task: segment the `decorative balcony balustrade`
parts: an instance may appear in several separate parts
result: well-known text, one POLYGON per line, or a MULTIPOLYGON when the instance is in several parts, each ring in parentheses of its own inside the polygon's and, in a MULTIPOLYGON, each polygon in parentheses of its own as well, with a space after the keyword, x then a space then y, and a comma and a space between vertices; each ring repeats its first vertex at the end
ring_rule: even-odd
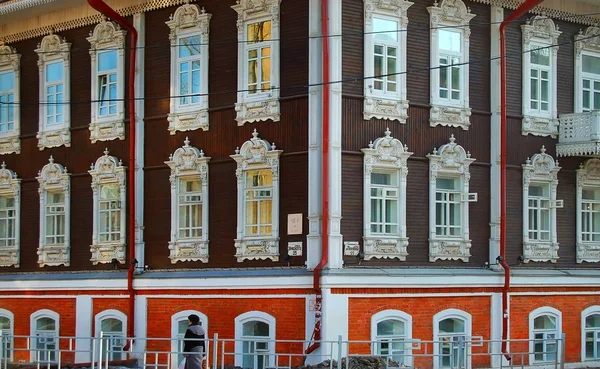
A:
POLYGON ((600 110, 591 112, 568 114, 561 115, 559 118, 559 141, 556 148, 558 156, 596 156, 600 155, 600 110))

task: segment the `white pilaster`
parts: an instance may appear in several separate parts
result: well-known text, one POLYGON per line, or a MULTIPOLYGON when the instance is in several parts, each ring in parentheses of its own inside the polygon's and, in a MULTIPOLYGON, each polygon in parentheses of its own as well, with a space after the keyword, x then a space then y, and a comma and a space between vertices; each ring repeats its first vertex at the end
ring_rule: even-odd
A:
POLYGON ((92 298, 89 296, 76 296, 76 318, 75 337, 83 337, 80 339, 76 339, 76 347, 77 351, 75 354, 75 363, 83 363, 91 361, 92 343, 91 339, 88 338, 92 336, 92 318, 93 320, 92 298))
POLYGON ((495 293, 491 295, 490 330, 490 340, 495 341, 491 343, 491 351, 493 354, 491 358, 491 367, 496 368, 502 367, 509 365, 505 358, 501 356, 502 321, 503 317, 502 302, 502 293, 495 293))
POLYGON ((135 79, 135 95, 137 99, 135 103, 136 115, 136 138, 135 151, 136 159, 134 175, 135 175, 135 194, 136 198, 135 219, 136 228, 135 247, 135 257, 139 262, 138 266, 142 268, 145 264, 143 231, 144 227, 144 174, 143 170, 144 166, 144 99, 144 73, 145 29, 145 13, 141 13, 133 15, 133 24, 138 33, 135 79))
MULTIPOLYGON (((348 340, 348 323, 349 301, 348 295, 342 294, 332 294, 330 288, 324 288, 322 291, 323 300, 322 315, 322 330, 321 334, 322 340, 320 351, 323 354, 327 354, 332 349, 331 357, 336 360, 338 356, 338 344, 331 345, 325 342, 337 342, 341 334, 343 342, 348 340)), ((342 345, 342 357, 346 355, 347 349, 347 345, 342 345)))
POLYGON ((143 296, 135 296, 135 310, 133 318, 135 323, 134 334, 137 339, 134 341, 133 350, 134 353, 142 354, 145 350, 146 346, 146 342, 147 332, 147 324, 148 320, 147 313, 147 297, 143 296))

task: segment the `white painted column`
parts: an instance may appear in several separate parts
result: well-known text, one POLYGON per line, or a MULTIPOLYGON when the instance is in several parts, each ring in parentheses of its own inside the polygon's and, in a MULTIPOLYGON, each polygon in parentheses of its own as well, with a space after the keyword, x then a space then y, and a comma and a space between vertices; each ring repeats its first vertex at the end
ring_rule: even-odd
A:
POLYGON ((134 332, 136 339, 133 346, 133 352, 139 354, 143 353, 146 347, 147 327, 147 323, 148 319, 147 314, 147 296, 135 296, 135 307, 136 305, 135 313, 133 318, 135 323, 135 330, 134 332))
POLYGON ((324 288, 322 292, 323 300, 323 305, 322 310, 323 314, 322 337, 321 351, 324 355, 331 351, 332 358, 337 360, 338 354, 338 350, 341 349, 344 356, 348 349, 346 344, 340 348, 337 343, 331 344, 331 342, 337 342, 341 334, 343 342, 348 340, 348 324, 349 300, 348 295, 342 294, 332 294, 329 288, 324 288))
POLYGON ((93 320, 92 299, 90 296, 76 296, 76 305, 75 318, 76 316, 75 328, 76 344, 75 363, 83 363, 91 361, 92 341, 91 342, 92 332, 92 318, 93 320))
POLYGON ((491 344, 491 352, 494 354, 491 359, 491 368, 499 368, 502 362, 503 367, 508 365, 508 363, 501 355, 501 343, 500 341, 502 337, 502 319, 503 315, 502 306, 502 293, 494 293, 491 297, 490 326, 490 340, 498 341, 491 344))
POLYGON ((145 264, 143 231, 144 227, 144 174, 143 170, 144 166, 144 99, 144 76, 145 17, 144 13, 140 13, 133 16, 133 24, 138 33, 135 79, 135 95, 137 99, 135 103, 136 115, 136 143, 135 147, 136 163, 134 172, 136 185, 135 192, 136 199, 135 218, 136 227, 135 252, 135 256, 139 263, 138 266, 142 268, 145 264))

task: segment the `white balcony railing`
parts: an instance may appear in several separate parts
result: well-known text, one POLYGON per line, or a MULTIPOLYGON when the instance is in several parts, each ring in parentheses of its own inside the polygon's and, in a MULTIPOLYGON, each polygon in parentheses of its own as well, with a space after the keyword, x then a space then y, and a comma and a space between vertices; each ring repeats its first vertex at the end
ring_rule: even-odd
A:
POLYGON ((591 112, 568 114, 561 115, 559 118, 559 141, 556 148, 558 156, 593 156, 600 155, 600 110, 591 112))

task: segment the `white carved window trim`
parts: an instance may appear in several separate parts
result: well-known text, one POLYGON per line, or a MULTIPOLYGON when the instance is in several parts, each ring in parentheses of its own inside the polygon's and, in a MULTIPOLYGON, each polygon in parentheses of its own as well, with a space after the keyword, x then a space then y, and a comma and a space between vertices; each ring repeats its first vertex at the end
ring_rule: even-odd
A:
POLYGON ((430 14, 430 64, 432 68, 430 74, 430 99, 431 103, 430 116, 430 126, 434 127, 438 125, 459 127, 466 131, 470 125, 471 110, 469 100, 469 56, 470 34, 469 22, 476 15, 471 13, 462 0, 442 0, 440 4, 436 0, 433 6, 427 8, 430 14), (439 97, 440 81, 440 70, 439 66, 440 52, 438 39, 440 29, 460 33, 461 37, 461 67, 460 90, 461 98, 456 102, 439 97))
POLYGON ((577 170, 576 181, 576 212, 576 259, 577 263, 588 262, 600 262, 600 241, 588 241, 583 239, 583 216, 582 212, 583 206, 583 189, 589 189, 600 190, 600 159, 596 158, 586 160, 577 170))
POLYGON ((551 363, 553 361, 539 361, 535 360, 535 331, 534 324, 535 318, 546 315, 554 317, 556 320, 556 328, 555 339, 557 340, 555 344, 557 349, 555 354, 560 358, 562 345, 560 341, 562 333, 562 312, 552 307, 545 306, 536 309, 530 312, 529 317, 529 365, 532 365, 546 362, 551 363))
POLYGON ((91 59, 91 123, 89 128, 91 132, 90 137, 91 142, 114 140, 116 139, 125 140, 124 126, 125 106, 124 101, 125 79, 125 70, 124 66, 125 60, 125 37, 126 31, 120 29, 120 26, 113 22, 105 19, 96 26, 87 39, 91 45, 90 53, 91 59), (99 76, 98 69, 98 60, 99 54, 106 50, 109 51, 115 51, 117 56, 116 70, 117 82, 116 114, 103 117, 99 117, 100 98, 98 88, 98 80, 99 76))
POLYGON ((171 94, 174 98, 170 98, 170 113, 167 118, 169 122, 168 130, 172 136, 178 131, 184 131, 195 130, 201 128, 204 132, 209 130, 209 121, 208 106, 209 102, 208 91, 209 67, 209 38, 211 14, 207 13, 204 8, 200 9, 198 5, 188 3, 179 7, 166 23, 170 29, 169 37, 171 45, 171 82, 170 86, 171 94), (199 91, 192 93, 190 85, 189 94, 200 94, 198 102, 180 106, 180 98, 174 96, 182 96, 180 89, 179 67, 180 63, 179 52, 182 37, 199 36, 201 45, 196 45, 200 51, 200 55, 192 59, 200 61, 200 80, 199 91))
POLYGON ((549 85, 549 113, 545 114, 533 111, 530 107, 531 87, 530 88, 531 72, 531 63, 529 50, 558 44, 558 38, 561 33, 550 18, 538 15, 528 20, 527 23, 521 26, 522 30, 522 112, 523 116, 522 133, 524 135, 530 134, 538 136, 550 136, 555 138, 558 133, 557 94, 557 85, 558 67, 557 60, 558 46, 554 46, 550 48, 549 85))
MULTIPOLYGON (((377 345, 379 337, 377 333, 377 327, 378 323, 389 320, 394 320, 404 322, 405 331, 404 336, 400 338, 404 341, 404 354, 405 362, 400 363, 400 367, 412 367, 412 363, 413 359, 412 354, 412 316, 402 311, 390 309, 388 310, 383 310, 371 316, 371 340, 373 343, 371 349, 371 355, 377 356, 381 356, 378 352, 377 345)), ((392 355, 387 355, 391 358, 392 355)))
POLYGON ((258 138, 258 133, 255 128, 251 139, 235 150, 235 155, 230 155, 237 163, 236 173, 238 193, 237 198, 237 236, 235 240, 236 256, 238 263, 247 260, 263 260, 270 259, 274 261, 279 261, 279 161, 282 150, 276 150, 275 144, 269 144, 266 140, 258 138), (246 172, 257 170, 270 170, 272 174, 272 236, 247 236, 245 223, 246 217, 246 172))
POLYGON ((19 154, 21 150, 20 139, 21 124, 20 117, 20 59, 21 55, 17 53, 16 49, 0 41, 0 74, 8 72, 13 72, 14 74, 13 105, 12 104, 14 126, 13 130, 2 133, 0 133, 0 155, 15 153, 19 154))
POLYGON ((14 319, 14 315, 11 311, 1 308, 0 309, 0 318, 4 318, 8 319, 9 324, 9 328, 4 330, 0 328, 0 356, 4 360, 8 360, 12 361, 14 357, 14 338, 14 328, 15 324, 14 319), (7 351, 3 350, 7 349, 7 351))
POLYGON ((61 83, 63 87, 63 96, 62 101, 66 102, 70 101, 70 50, 71 44, 64 39, 55 34, 51 33, 44 37, 38 47, 35 51, 38 55, 39 81, 39 101, 46 102, 46 104, 40 104, 39 111, 39 130, 37 134, 38 144, 39 149, 64 146, 70 147, 71 143, 70 126, 70 106, 68 103, 60 104, 57 100, 54 104, 48 101, 47 93, 46 74, 47 66, 53 63, 62 62, 63 66, 62 70, 63 76, 61 83), (62 105, 63 110, 63 123, 48 126, 47 115, 47 110, 52 105, 55 109, 62 105))
POLYGON ((574 83, 575 89, 575 113, 579 113, 583 112, 583 56, 584 54, 600 58, 600 28, 598 27, 591 26, 586 28, 585 32, 580 31, 578 35, 575 36, 575 42, 574 46, 575 52, 575 79, 574 83))
MULTIPOLYGON (((401 72, 406 71, 406 43, 408 19, 407 10, 414 3, 403 0, 396 2, 390 1, 364 0, 364 26, 365 30, 364 47, 364 75, 375 77, 374 56, 375 35, 373 24, 373 18, 379 18, 396 22, 398 26, 396 31, 397 41, 380 41, 376 43, 383 43, 387 46, 397 47, 396 62, 396 86, 396 92, 378 91, 374 89, 374 78, 365 78, 364 83, 365 94, 364 107, 364 119, 368 120, 372 118, 394 120, 405 123, 408 116, 409 101, 407 99, 406 74, 401 72)), ((387 62, 383 61, 384 67, 387 62)))
POLYGON ((259 311, 250 311, 237 316, 234 321, 235 327, 235 352, 241 354, 235 355, 235 366, 241 367, 243 364, 243 346, 244 340, 243 329, 244 323, 255 321, 266 323, 269 327, 269 337, 264 338, 263 342, 267 342, 268 348, 267 360, 264 364, 265 368, 275 366, 276 320, 273 316, 267 313, 259 311))
POLYGON ((382 137, 370 142, 369 147, 362 149, 364 156, 364 192, 363 196, 364 208, 363 222, 364 226, 363 234, 365 261, 374 258, 397 258, 401 261, 406 261, 408 241, 406 234, 406 192, 408 168, 407 160, 413 153, 408 151, 408 147, 392 136, 388 128, 382 137), (371 180, 372 172, 391 174, 396 177, 398 195, 397 200, 397 232, 393 234, 372 234, 371 229, 371 180))
POLYGON ((279 21, 281 0, 264 0, 259 3, 249 0, 238 0, 232 7, 238 14, 237 24, 238 36, 238 85, 237 101, 235 105, 236 114, 236 120, 241 127, 246 123, 270 120, 276 122, 280 120, 280 41, 280 26, 279 21), (248 87, 248 66, 247 49, 249 44, 247 40, 247 26, 254 22, 271 21, 271 41, 265 41, 271 46, 271 59, 270 90, 262 93, 258 92, 252 96, 247 93, 248 87))
POLYGON ((427 155, 430 161, 429 180, 429 261, 434 262, 438 260, 461 260, 468 263, 470 255, 471 241, 469 233, 469 202, 476 201, 476 194, 469 193, 470 172, 468 167, 476 160, 471 158, 471 154, 455 142, 454 134, 450 136, 449 143, 442 145, 439 149, 434 149, 432 153, 427 155), (460 190, 462 195, 460 208, 461 212, 460 237, 439 236, 436 232, 436 195, 438 178, 446 178, 460 181, 460 190))
POLYGON ((205 157, 203 151, 189 145, 190 140, 186 137, 183 147, 177 149, 174 154, 170 156, 169 161, 164 162, 171 168, 171 173, 169 178, 171 189, 171 235, 169 246, 171 263, 176 263, 179 261, 199 261, 207 263, 209 258, 209 236, 208 232, 209 226, 209 184, 208 186, 209 172, 208 163, 211 157, 205 157), (179 231, 179 214, 180 198, 179 181, 192 178, 201 180, 202 236, 198 238, 180 238, 179 231))
MULTIPOLYGON (((170 369, 177 369, 179 364, 183 358, 184 334, 179 333, 178 326, 180 321, 188 322, 188 316, 195 313, 200 319, 200 324, 203 328, 205 333, 205 338, 208 338, 208 317, 204 314, 195 310, 186 310, 173 314, 171 317, 171 337, 175 338, 171 340, 171 365, 170 369)), ((209 342, 208 340, 205 344, 206 352, 207 356, 210 355, 209 342)))
POLYGON ((127 226, 126 221, 126 167, 122 166, 122 162, 113 156, 109 156, 109 151, 105 148, 104 155, 97 159, 96 163, 91 165, 91 169, 87 172, 92 176, 93 204, 93 232, 92 243, 90 247, 91 255, 91 260, 94 266, 100 263, 110 263, 114 257, 121 263, 125 263, 126 233, 127 226), (120 209, 120 237, 119 241, 100 242, 99 238, 100 206, 100 192, 102 185, 111 185, 118 184, 120 189, 119 193, 120 209))
POLYGON ((581 362, 588 361, 598 360, 600 357, 600 352, 596 352, 597 356, 598 357, 590 359, 586 358, 586 333, 589 331, 595 331, 594 335, 599 337, 594 337, 596 342, 600 341, 600 328, 593 329, 587 328, 586 324, 586 320, 589 316, 594 315, 600 315, 600 305, 594 305, 584 309, 581 313, 581 320, 580 318, 581 326, 581 362))
MULTIPOLYGON (((60 315, 52 310, 42 309, 35 312, 30 315, 30 335, 32 339, 31 346, 35 348, 37 347, 37 321, 42 318, 49 318, 54 320, 55 326, 54 335, 50 334, 46 335, 55 337, 55 350, 42 350, 43 352, 47 352, 49 356, 53 352, 56 360, 58 359, 59 351, 59 340, 58 338, 60 334, 60 315)), ((31 362, 41 362, 46 363, 55 361, 41 361, 41 357, 37 355, 41 355, 41 351, 37 350, 31 350, 30 357, 31 362)))
POLYGON ((38 255, 38 263, 40 267, 49 266, 70 265, 70 175, 62 165, 54 162, 54 158, 50 155, 49 163, 45 165, 39 173, 37 179, 39 183, 38 191, 40 196, 40 216, 39 225, 40 229, 38 255), (64 233, 64 244, 47 244, 46 235, 46 201, 49 193, 60 193, 64 193, 64 209, 65 216, 64 233))
MULTIPOLYGON (((433 369, 442 369, 440 362, 442 358, 440 351, 440 346, 441 342, 439 325, 443 320, 450 319, 456 319, 464 321, 465 329, 464 336, 466 341, 472 341, 472 315, 462 310, 454 309, 446 309, 434 315, 433 320, 433 338, 435 342, 433 345, 434 362, 433 369)), ((471 368, 471 344, 465 343, 466 359, 465 368, 471 368)))
POLYGON ((21 179, 18 179, 16 173, 6 167, 6 163, 4 161, 0 167, 0 196, 7 196, 14 197, 15 201, 15 240, 13 246, 0 246, 0 266, 13 266, 18 269, 20 265, 20 206, 21 202, 20 193, 21 188, 20 187, 21 179))
POLYGON ((558 164, 550 155, 546 154, 545 146, 542 146, 540 153, 536 153, 531 159, 527 158, 526 163, 522 165, 523 173, 523 250, 524 262, 549 262, 556 263, 558 259, 558 251, 559 245, 557 239, 556 208, 560 206, 563 201, 556 200, 558 180, 558 173, 561 169, 558 164), (550 202, 550 236, 548 241, 530 240, 529 235, 529 188, 532 183, 548 186, 550 202))

